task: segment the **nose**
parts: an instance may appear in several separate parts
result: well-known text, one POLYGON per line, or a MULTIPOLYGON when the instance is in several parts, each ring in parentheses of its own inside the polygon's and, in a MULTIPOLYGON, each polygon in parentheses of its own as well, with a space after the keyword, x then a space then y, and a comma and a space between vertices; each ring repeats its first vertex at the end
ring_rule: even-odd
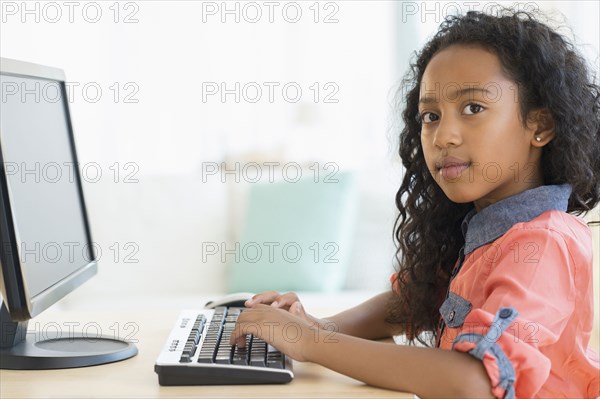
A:
POLYGON ((440 118, 433 136, 433 145, 441 149, 453 146, 459 146, 462 142, 462 137, 460 131, 460 123, 457 119, 450 115, 445 116, 440 118))

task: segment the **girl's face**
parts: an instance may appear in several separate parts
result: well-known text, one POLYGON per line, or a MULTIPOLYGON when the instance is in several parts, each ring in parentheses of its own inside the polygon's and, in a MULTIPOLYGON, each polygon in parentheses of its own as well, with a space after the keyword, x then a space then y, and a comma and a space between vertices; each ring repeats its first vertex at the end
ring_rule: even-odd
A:
POLYGON ((553 130, 538 116, 547 114, 536 112, 526 128, 521 124, 517 85, 503 75, 500 61, 496 55, 476 46, 452 45, 433 56, 425 70, 420 89, 419 112, 422 126, 421 141, 427 166, 434 179, 450 200, 459 203, 474 202, 477 211, 497 201, 543 184, 543 180, 540 166, 541 148, 553 138, 553 130))

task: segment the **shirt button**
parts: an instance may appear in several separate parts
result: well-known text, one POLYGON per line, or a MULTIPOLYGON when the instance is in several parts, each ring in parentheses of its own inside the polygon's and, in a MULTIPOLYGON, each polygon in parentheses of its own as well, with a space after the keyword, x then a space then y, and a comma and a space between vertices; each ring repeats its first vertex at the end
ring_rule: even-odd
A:
POLYGON ((499 317, 504 319, 509 318, 512 314, 513 313, 511 309, 505 308, 500 311, 499 317))
POLYGON ((453 320, 455 315, 455 311, 454 310, 450 312, 448 316, 448 320, 451 321, 453 320))

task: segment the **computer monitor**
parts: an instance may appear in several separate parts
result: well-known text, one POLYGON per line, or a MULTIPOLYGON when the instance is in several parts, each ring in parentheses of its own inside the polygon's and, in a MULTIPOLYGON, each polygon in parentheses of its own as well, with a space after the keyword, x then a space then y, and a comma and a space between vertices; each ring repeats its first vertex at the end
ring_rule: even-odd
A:
POLYGON ((69 110, 64 71, 58 69, 0 57, 0 240, 0 284, 2 304, 0 310, 0 369, 45 369, 79 367, 119 361, 137 355, 137 349, 133 344, 106 337, 87 336, 67 331, 54 339, 36 341, 37 334, 27 334, 27 321, 48 308, 96 274, 97 264, 84 199, 69 110))

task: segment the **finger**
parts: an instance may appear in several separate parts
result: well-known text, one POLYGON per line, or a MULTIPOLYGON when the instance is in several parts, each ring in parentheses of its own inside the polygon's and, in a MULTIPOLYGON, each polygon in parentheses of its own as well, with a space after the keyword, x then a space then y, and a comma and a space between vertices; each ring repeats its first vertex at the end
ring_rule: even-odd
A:
POLYGON ((276 308, 282 308, 286 310, 289 310, 290 305, 296 301, 298 301, 298 296, 293 292, 287 293, 282 295, 275 291, 271 291, 264 293, 258 294, 249 301, 244 304, 248 307, 252 307, 256 305, 261 303, 266 304, 276 308))
POLYGON ((250 307, 254 305, 262 303, 267 304, 271 304, 274 300, 275 302, 276 298, 280 296, 280 293, 276 291, 267 291, 269 292, 260 293, 256 295, 255 295, 249 300, 245 302, 246 306, 250 307))
POLYGON ((305 310, 300 301, 295 301, 290 308, 290 312, 295 315, 307 321, 313 325, 314 321, 305 311, 305 310))
POLYGON ((307 313, 306 312, 302 304, 298 301, 293 304, 290 308, 290 312, 308 322, 312 327, 323 328, 320 319, 315 318, 307 313))
POLYGON ((303 317, 304 319, 306 315, 302 306, 300 302, 299 301, 295 301, 290 307, 290 312, 294 314, 303 317))
POLYGON ((286 310, 290 311, 291 305, 299 300, 299 299, 296 293, 292 292, 281 295, 274 300, 276 301, 271 304, 271 306, 272 306, 285 309, 286 310))
MULTIPOLYGON (((257 335, 258 331, 257 323, 254 321, 256 316, 256 310, 252 309, 253 310, 246 310, 241 313, 238 318, 234 329, 230 337, 229 342, 232 345, 236 345, 240 347, 245 347, 246 341, 246 336, 250 334, 257 335)), ((260 309, 261 308, 269 308, 268 305, 260 304, 256 306, 260 309)))
POLYGON ((238 346, 238 347, 242 348, 246 346, 246 336, 252 333, 252 331, 248 331, 248 329, 245 322, 240 322, 238 321, 229 339, 229 344, 238 346))
POLYGON ((236 345, 236 346, 241 348, 245 347, 246 341, 246 334, 242 334, 240 329, 236 328, 232 333, 229 340, 229 344, 232 345, 236 345))

